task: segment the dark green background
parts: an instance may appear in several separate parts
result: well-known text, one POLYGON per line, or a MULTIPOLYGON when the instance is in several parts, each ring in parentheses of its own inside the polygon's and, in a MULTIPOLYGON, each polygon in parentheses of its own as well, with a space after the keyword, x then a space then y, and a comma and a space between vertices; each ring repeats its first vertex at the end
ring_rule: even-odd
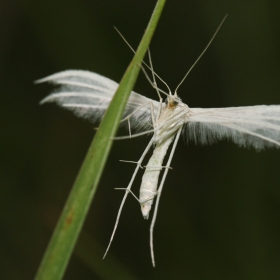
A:
MULTIPOLYGON (((56 72, 68 69, 82 69, 94 71, 119 82, 133 55, 113 28, 117 27, 136 49, 156 2, 149 0, 82 0, 78 1, 62 0, 1 0, 0 5, 0 108, 1 147, 0 208, 0 279, 32 279, 36 271, 71 187, 94 133, 94 126, 53 105, 39 106, 39 101, 49 93, 51 87, 32 84, 35 80, 56 72)), ((154 234, 155 244, 156 270, 151 267, 149 247, 149 221, 143 221, 138 203, 130 196, 126 203, 116 235, 107 259, 101 259, 109 240, 123 193, 114 187, 126 187, 134 168, 132 164, 122 163, 118 159, 137 160, 148 142, 147 136, 142 138, 115 142, 81 236, 64 279, 122 279, 116 269, 131 275, 130 279, 280 279, 280 152, 275 149, 257 152, 252 149, 244 149, 226 141, 207 147, 179 142, 163 192, 154 234)), ((225 14, 230 14, 214 42, 179 90, 180 97, 191 107, 219 107, 270 104, 280 104, 280 2, 275 0, 197 1, 173 1, 168 1, 151 45, 154 68, 173 90, 208 42, 225 14)), ((134 90, 151 98, 157 97, 142 73, 134 90)), ((138 194, 141 175, 132 189, 138 194)))

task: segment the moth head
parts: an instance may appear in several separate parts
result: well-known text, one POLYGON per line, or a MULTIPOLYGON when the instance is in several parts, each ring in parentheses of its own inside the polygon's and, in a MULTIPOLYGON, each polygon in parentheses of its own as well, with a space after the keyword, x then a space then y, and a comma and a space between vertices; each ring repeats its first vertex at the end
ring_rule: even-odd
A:
POLYGON ((168 107, 168 108, 173 109, 181 102, 181 99, 176 95, 169 95, 165 100, 165 102, 168 107))

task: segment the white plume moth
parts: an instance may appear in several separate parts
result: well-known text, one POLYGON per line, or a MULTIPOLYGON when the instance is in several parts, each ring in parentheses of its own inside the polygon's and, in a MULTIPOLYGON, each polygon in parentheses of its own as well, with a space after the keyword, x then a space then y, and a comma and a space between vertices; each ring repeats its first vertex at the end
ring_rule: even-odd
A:
MULTIPOLYGON (((150 59, 150 66, 145 65, 151 70, 153 79, 152 84, 160 98, 159 102, 145 97, 132 91, 126 107, 123 120, 128 122, 130 136, 122 138, 128 138, 145 134, 154 133, 141 158, 136 162, 136 168, 128 185, 125 189, 125 194, 120 207, 112 235, 107 249, 104 256, 105 257, 112 242, 125 201, 130 192, 139 201, 144 219, 148 219, 154 198, 156 198, 155 206, 150 229, 150 243, 152 262, 155 267, 153 244, 153 231, 157 214, 160 197, 175 149, 181 134, 186 135, 187 140, 202 144, 210 144, 217 140, 224 139, 230 139, 240 146, 246 147, 251 146, 259 150, 266 147, 280 147, 280 105, 266 105, 242 107, 216 108, 190 108, 177 96, 177 90, 211 43, 225 19, 224 19, 206 47, 172 94, 166 83, 162 81, 154 71, 150 59), (131 188, 136 175, 147 153, 152 146, 154 146, 153 154, 146 167, 142 180, 139 199, 132 193, 131 188), (166 93, 157 86, 156 78, 160 79, 167 87, 170 92, 166 93), (173 141, 173 145, 167 163, 163 167, 163 161, 169 146, 173 141), (167 95, 165 103, 162 102, 161 94, 167 95), (164 172, 158 185, 159 177, 162 168, 164 172), (139 132, 131 136, 131 128, 139 132)), ((88 119, 93 122, 99 121, 104 114, 118 86, 116 82, 98 74, 86 71, 76 70, 67 70, 42 79, 36 82, 49 82, 60 87, 44 99, 40 103, 54 102, 72 111, 78 116, 88 119)))

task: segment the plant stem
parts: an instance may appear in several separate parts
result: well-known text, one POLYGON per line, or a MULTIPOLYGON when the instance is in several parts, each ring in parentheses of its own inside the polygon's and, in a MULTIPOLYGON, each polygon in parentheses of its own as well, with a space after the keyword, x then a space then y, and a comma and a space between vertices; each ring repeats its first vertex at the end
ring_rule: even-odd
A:
POLYGON ((38 280, 55 280, 62 279, 66 268, 80 232, 96 190, 110 150, 112 145, 112 139, 116 133, 128 99, 138 76, 140 69, 139 65, 141 64, 154 32, 166 0, 158 0, 155 8, 143 37, 135 54, 125 73, 108 109, 89 149, 63 210, 41 263, 35 279, 38 280))

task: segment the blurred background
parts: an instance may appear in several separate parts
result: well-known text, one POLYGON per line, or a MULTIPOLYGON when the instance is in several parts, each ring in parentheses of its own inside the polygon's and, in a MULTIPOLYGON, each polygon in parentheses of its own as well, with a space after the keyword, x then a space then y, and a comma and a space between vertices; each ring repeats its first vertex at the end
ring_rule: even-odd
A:
MULTIPOLYGON (((113 28, 117 27, 132 46, 137 47, 155 5, 155 1, 145 0, 81 0, 77 1, 55 0, 0 0, 0 125, 1 129, 0 208, 0 279, 33 279, 77 173, 95 133, 93 125, 52 104, 40 106, 39 101, 49 93, 52 87, 33 84, 35 80, 65 69, 82 69, 96 72, 119 82, 133 54, 113 28)), ((127 201, 114 240, 106 260, 101 260, 112 231, 123 193, 113 188, 127 186, 135 166, 118 160, 138 160, 148 142, 148 136, 135 139, 115 142, 90 211, 64 279, 280 279, 280 150, 273 149, 257 152, 252 149, 239 148, 231 142, 223 141, 211 146, 197 146, 182 139, 177 148, 163 191, 154 236, 156 268, 152 268, 149 247, 149 221, 143 220, 139 205, 131 195, 127 201)), ((227 12, 228 17, 214 41, 179 90, 180 97, 191 107, 224 107, 269 104, 280 104, 280 2, 274 0, 198 1, 168 1, 151 44, 151 49, 155 71, 174 89, 207 44, 227 12)), ((142 73, 134 90, 150 98, 158 98, 142 73)), ((132 190, 138 195, 141 178, 140 173, 132 190)), ((127 133, 121 129, 120 134, 127 133)))

